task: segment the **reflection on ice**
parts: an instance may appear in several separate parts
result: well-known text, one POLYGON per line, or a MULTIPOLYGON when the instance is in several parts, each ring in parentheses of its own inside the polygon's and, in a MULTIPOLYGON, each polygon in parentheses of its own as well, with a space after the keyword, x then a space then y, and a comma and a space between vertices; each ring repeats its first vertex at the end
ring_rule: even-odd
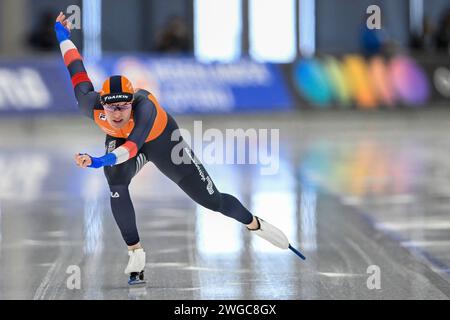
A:
POLYGON ((7 154, 0 154, 0 170, 1 174, 0 185, 0 198, 13 199, 19 199, 22 201, 32 201, 40 198, 45 189, 44 181, 50 172, 51 165, 49 155, 41 153, 30 153, 26 154, 15 154, 11 155, 7 154))
MULTIPOLYGON (((252 210, 257 213, 258 216, 266 220, 284 232, 290 241, 296 239, 297 225, 297 220, 295 212, 296 204, 296 197, 294 192, 279 192, 271 191, 273 192, 266 191, 268 192, 257 192, 252 195, 252 210)), ((265 240, 258 237, 252 237, 252 242, 256 251, 267 252, 280 252, 279 248, 274 246, 265 240)))
POLYGON ((141 285, 143 286, 131 287, 130 285, 128 292, 128 298, 131 300, 139 300, 147 295, 147 289, 145 285, 141 285))
POLYGON ((89 175, 83 185, 82 194, 85 203, 84 216, 85 243, 84 247, 84 251, 87 255, 100 252, 103 248, 103 241, 102 237, 103 233, 103 214, 104 210, 103 201, 104 188, 100 175, 89 175))
MULTIPOLYGON (((280 166, 278 174, 274 176, 263 176, 259 175, 254 177, 256 181, 251 194, 251 211, 256 215, 274 225, 285 233, 289 240, 294 243, 297 238, 298 225, 296 212, 297 208, 297 201, 295 175, 292 174, 292 166, 284 159, 280 159, 280 166)), ((264 240, 258 237, 252 237, 252 242, 253 246, 256 251, 281 253, 280 249, 276 247, 264 240)))
POLYGON ((314 186, 306 183, 302 185, 302 191, 300 197, 300 205, 301 233, 300 231, 302 248, 305 250, 309 250, 311 251, 317 249, 317 219, 316 215, 317 199, 317 193, 314 186))
POLYGON ((196 218, 196 233, 197 249, 200 254, 207 255, 219 255, 235 253, 239 253, 242 248, 242 239, 241 234, 242 226, 235 221, 215 212, 213 212, 200 206, 197 206, 196 218))

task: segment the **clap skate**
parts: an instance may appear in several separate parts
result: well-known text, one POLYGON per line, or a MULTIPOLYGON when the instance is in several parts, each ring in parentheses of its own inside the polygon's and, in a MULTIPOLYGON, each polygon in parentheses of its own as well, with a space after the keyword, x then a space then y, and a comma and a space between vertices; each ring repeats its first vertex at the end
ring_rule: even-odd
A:
POLYGON ((128 251, 129 261, 127 266, 124 271, 124 273, 130 275, 128 282, 129 285, 142 285, 146 283, 144 276, 144 271, 146 258, 144 250, 141 248, 137 249, 128 251))
POLYGON ((302 259, 304 260, 306 259, 298 250, 291 246, 288 239, 284 233, 280 230, 274 226, 259 217, 255 216, 258 223, 258 229, 251 229, 247 228, 248 230, 271 243, 276 246, 282 249, 289 249, 302 259))

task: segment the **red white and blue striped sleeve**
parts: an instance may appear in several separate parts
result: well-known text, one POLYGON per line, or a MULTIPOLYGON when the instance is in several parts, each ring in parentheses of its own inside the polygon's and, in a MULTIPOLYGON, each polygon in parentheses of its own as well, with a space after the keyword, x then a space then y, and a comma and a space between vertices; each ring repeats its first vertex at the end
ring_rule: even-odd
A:
POLYGON ((95 91, 91 81, 84 66, 82 57, 75 45, 70 39, 66 39, 60 42, 60 48, 65 64, 68 69, 75 94, 77 100, 80 108, 87 116, 92 117, 92 111, 99 98, 99 93, 95 91))
POLYGON ((116 155, 116 160, 115 164, 119 164, 124 162, 136 156, 136 155, 138 151, 138 147, 135 142, 129 140, 124 143, 124 144, 117 148, 113 151, 111 152, 116 155))

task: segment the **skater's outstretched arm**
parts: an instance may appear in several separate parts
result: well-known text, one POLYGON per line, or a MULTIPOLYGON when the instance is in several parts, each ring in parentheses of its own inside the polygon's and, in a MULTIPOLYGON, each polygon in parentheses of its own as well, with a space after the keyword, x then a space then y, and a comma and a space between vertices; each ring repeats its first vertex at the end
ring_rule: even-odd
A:
POLYGON ((56 20, 55 27, 55 31, 64 60, 64 62, 70 74, 76 98, 80 109, 85 115, 92 118, 94 105, 99 101, 99 93, 95 91, 91 81, 88 76, 83 63, 82 57, 74 44, 70 39, 70 23, 61 11, 56 20))

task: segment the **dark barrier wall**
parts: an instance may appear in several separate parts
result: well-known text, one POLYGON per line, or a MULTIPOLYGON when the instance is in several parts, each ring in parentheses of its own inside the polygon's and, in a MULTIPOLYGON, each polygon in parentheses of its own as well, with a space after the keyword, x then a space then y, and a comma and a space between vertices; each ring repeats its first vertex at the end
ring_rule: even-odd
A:
POLYGON ((408 24, 409 0, 338 0, 316 0, 316 26, 317 52, 337 54, 349 52, 359 52, 361 49, 361 33, 366 27, 366 22, 368 15, 366 11, 369 6, 376 5, 380 7, 381 13, 381 26, 385 35, 389 35, 388 40, 394 40, 405 48, 407 46, 409 35, 408 24))

